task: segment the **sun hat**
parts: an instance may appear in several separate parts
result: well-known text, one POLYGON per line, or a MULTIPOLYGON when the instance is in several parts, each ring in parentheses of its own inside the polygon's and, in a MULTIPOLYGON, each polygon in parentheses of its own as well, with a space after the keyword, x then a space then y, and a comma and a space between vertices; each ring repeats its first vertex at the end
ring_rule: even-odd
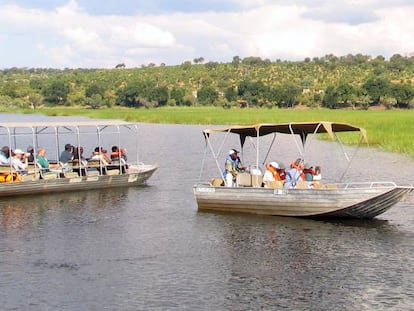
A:
POLYGON ((14 152, 14 154, 25 154, 25 152, 24 152, 20 149, 16 149, 12 152, 14 152))
POLYGON ((273 167, 279 169, 280 167, 278 163, 273 161, 273 162, 268 163, 273 167))

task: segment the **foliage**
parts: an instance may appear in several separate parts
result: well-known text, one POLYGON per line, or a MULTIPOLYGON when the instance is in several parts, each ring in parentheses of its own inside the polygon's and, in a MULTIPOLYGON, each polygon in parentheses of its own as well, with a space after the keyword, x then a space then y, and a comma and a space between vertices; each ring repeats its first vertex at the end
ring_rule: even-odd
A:
POLYGON ((87 69, 13 68, 0 70, 0 96, 8 96, 13 101, 18 98, 36 109, 44 104, 52 106, 92 106, 110 106, 115 105, 125 107, 159 107, 167 105, 185 106, 198 104, 205 105, 214 105, 218 102, 223 103, 222 98, 227 100, 226 107, 242 102, 251 107, 284 107, 291 108, 299 104, 313 107, 365 109, 369 107, 386 103, 389 108, 411 108, 414 101, 414 57, 407 57, 395 54, 388 61, 380 55, 375 57, 360 54, 339 56, 330 54, 320 57, 306 58, 302 61, 273 61, 252 56, 244 58, 235 55, 229 63, 220 63, 212 61, 204 63, 204 57, 193 58, 193 62, 188 60, 177 66, 167 66, 163 63, 158 66, 153 63, 137 68, 128 68, 122 63, 111 69, 87 69), (101 95, 100 105, 92 99, 96 95, 101 95), (191 97, 197 95, 197 102, 191 97))
MULTIPOLYGON (((210 106, 190 107, 166 107, 155 109, 135 109, 121 108, 103 109, 45 108, 40 108, 35 112, 51 115, 77 115, 98 118, 113 118, 139 122, 205 124, 246 124, 303 121, 318 121, 323 120, 344 122, 364 127, 367 131, 369 146, 374 146, 383 150, 397 152, 414 157, 414 132, 413 128, 414 110, 342 110, 339 114, 337 110, 325 109, 311 109, 305 110, 273 108, 270 114, 268 108, 247 108, 243 109, 235 107, 224 109, 230 107, 214 107, 210 106)), ((360 141, 350 137, 345 143, 356 144, 360 141)), ((33 110, 13 110, 17 112, 31 113, 33 110)))
POLYGON ((58 81, 53 81, 50 85, 44 88, 43 91, 44 100, 49 103, 52 104, 65 104, 69 93, 70 91, 69 86, 65 83, 63 81, 57 80, 58 81))

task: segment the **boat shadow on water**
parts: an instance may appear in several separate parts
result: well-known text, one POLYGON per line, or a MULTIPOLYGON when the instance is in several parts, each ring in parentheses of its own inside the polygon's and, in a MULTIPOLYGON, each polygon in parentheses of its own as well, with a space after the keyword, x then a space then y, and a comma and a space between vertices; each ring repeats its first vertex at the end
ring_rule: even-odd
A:
MULTIPOLYGON (((34 224, 51 214, 61 213, 75 216, 81 214, 86 220, 94 219, 94 215, 105 213, 109 213, 109 210, 117 211, 125 207, 125 202, 130 194, 141 190, 134 187, 135 188, 114 188, 109 191, 106 189, 100 189, 85 191, 75 193, 58 193, 51 195, 41 194, 33 196, 25 196, 17 198, 0 198, 0 228, 23 228, 30 224, 34 224)), ((140 186, 140 188, 150 187, 148 186, 140 186)))

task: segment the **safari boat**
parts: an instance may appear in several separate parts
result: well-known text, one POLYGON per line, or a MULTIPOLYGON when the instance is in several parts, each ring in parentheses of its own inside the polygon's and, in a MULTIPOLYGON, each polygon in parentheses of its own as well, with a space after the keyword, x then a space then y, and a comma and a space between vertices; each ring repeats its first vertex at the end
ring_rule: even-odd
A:
MULTIPOLYGON (((321 134, 338 141, 342 151, 344 151, 338 132, 358 132, 360 144, 366 140, 366 131, 362 128, 350 124, 320 121, 316 122, 284 123, 278 124, 258 124, 250 126, 233 126, 225 128, 207 129, 203 131, 205 142, 205 155, 200 175, 200 180, 193 188, 199 211, 232 212, 284 216, 311 217, 368 218, 372 218, 386 211, 401 200, 414 189, 412 185, 402 186, 390 181, 354 182, 341 182, 326 183, 322 180, 317 187, 311 187, 305 182, 298 183, 294 189, 285 189, 282 181, 269 188, 263 187, 262 180, 263 176, 259 161, 261 148, 260 142, 267 137, 270 145, 265 152, 266 157, 272 148, 276 137, 285 134, 292 136, 296 143, 301 157, 305 154, 305 146, 311 137, 321 134), (231 187, 228 186, 222 172, 222 164, 217 161, 223 161, 222 150, 226 150, 224 142, 230 134, 238 135, 242 154, 247 141, 251 140, 254 149, 252 153, 256 159, 254 164, 247 173, 238 173, 235 185, 231 187), (210 178, 208 182, 201 182, 206 164, 206 156, 210 150, 215 162, 208 169, 218 169, 219 173, 216 178, 210 178), (213 148, 212 137, 221 133, 225 136, 224 140, 217 148, 213 148)), ((353 158, 346 154, 345 158, 350 163, 353 158)), ((282 144, 275 146, 279 149, 284 148, 282 144)))
POLYGON ((35 158, 32 162, 26 163, 26 170, 22 172, 16 171, 12 164, 0 164, 0 197, 7 197, 49 193, 121 187, 129 187, 143 185, 157 169, 158 164, 145 164, 139 161, 138 146, 138 124, 117 120, 89 120, 72 122, 63 121, 27 122, 0 122, 0 139, 2 146, 7 146, 12 151, 30 146, 35 155, 40 148, 46 149, 49 162, 54 164, 52 169, 43 170, 35 158), (129 147, 127 161, 118 158, 110 164, 106 164, 99 160, 86 160, 96 146, 107 146, 109 151, 112 144, 122 148, 129 147), (59 156, 67 143, 72 143, 75 148, 81 147, 86 151, 84 156, 79 155, 67 163, 59 163, 59 156))

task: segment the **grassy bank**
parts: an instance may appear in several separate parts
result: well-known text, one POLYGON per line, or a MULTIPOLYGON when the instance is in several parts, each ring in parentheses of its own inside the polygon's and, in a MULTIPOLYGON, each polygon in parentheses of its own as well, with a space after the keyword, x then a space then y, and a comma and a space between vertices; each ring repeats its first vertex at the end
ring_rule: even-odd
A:
MULTIPOLYGON (((405 154, 414 157, 414 110, 368 110, 364 111, 332 110, 321 109, 305 110, 255 108, 243 109, 234 108, 227 110, 215 107, 166 107, 154 109, 83 109, 61 108, 46 108, 35 110, 17 111, 24 113, 36 113, 59 116, 70 115, 86 116, 94 118, 108 118, 150 123, 197 124, 240 124, 267 123, 298 121, 315 121, 322 120, 346 122, 365 128, 368 132, 369 144, 383 150, 405 154)), ((351 139, 348 143, 355 143, 351 139)))

